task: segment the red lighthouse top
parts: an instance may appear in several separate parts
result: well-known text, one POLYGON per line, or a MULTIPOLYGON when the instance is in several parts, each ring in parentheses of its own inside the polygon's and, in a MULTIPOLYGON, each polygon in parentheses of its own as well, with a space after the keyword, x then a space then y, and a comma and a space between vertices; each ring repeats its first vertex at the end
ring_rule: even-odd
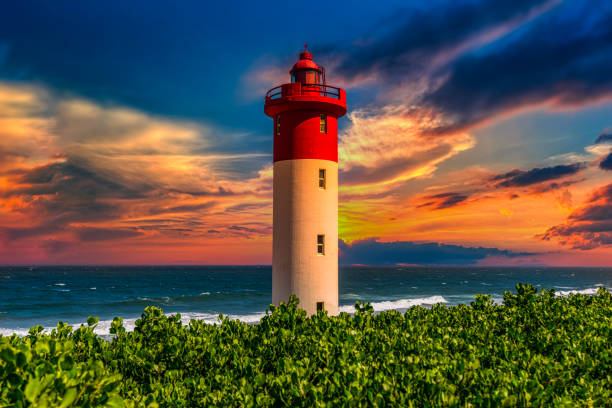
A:
POLYGON ((299 82, 303 84, 320 84, 323 77, 323 84, 324 82, 324 70, 315 63, 312 58, 312 54, 307 49, 304 43, 305 50, 299 55, 300 59, 293 67, 290 72, 291 76, 291 83, 299 82))
POLYGON ((345 91, 340 88, 327 85, 325 81, 325 70, 313 61, 312 54, 306 49, 300 54, 300 58, 290 71, 291 77, 291 83, 286 83, 267 91, 264 108, 264 113, 274 119, 274 162, 285 160, 304 159, 320 159, 338 162, 337 119, 345 114, 347 110, 345 91))
POLYGON ((323 114, 328 112, 336 117, 343 116, 346 112, 346 94, 343 89, 327 85, 325 79, 325 70, 314 61, 311 53, 307 50, 305 44, 305 50, 300 54, 300 58, 294 65, 290 71, 291 77, 291 83, 284 84, 271 89, 266 93, 264 111, 269 117, 274 117, 282 111, 291 110, 320 110, 323 114), (290 107, 286 106, 287 102, 293 102, 290 107))

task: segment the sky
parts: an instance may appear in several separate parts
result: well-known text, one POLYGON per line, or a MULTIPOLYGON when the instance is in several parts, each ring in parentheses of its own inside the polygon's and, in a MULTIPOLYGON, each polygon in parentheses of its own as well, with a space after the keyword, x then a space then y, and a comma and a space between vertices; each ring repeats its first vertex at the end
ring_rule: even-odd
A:
POLYGON ((497 0, 455 0, 360 2, 338 1, 320 5, 298 2, 133 1, 129 2, 23 1, 6 3, 0 15, 0 264, 271 264, 272 231, 272 120, 262 113, 265 91, 290 80, 288 72, 305 43, 327 73, 327 83, 346 89, 349 113, 339 121, 339 226, 340 264, 397 265, 612 266, 612 3, 606 0, 497 0))

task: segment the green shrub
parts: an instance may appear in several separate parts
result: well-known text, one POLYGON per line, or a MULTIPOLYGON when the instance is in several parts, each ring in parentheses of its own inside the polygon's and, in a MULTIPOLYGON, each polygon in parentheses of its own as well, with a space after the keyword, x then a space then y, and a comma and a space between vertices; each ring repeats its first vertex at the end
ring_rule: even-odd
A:
POLYGON ((374 314, 371 305, 357 303, 354 316, 344 313, 331 318, 323 312, 308 318, 294 297, 288 304, 272 307, 259 324, 250 325, 222 317, 217 326, 193 320, 186 326, 181 324, 180 316, 165 316, 159 308, 147 307, 133 332, 126 332, 119 317, 114 320, 110 331, 115 335, 113 341, 104 341, 92 333, 98 319, 90 318, 87 325, 75 330, 61 323, 51 334, 43 334, 40 327, 32 328, 28 337, 0 337, 0 407, 45 406, 169 407, 330 406, 485 407, 510 406, 558 406, 563 407, 612 406, 612 295, 602 288, 596 296, 578 295, 555 297, 553 291, 536 292, 533 286, 518 284, 516 294, 505 292, 503 305, 495 305, 489 296, 476 296, 471 305, 422 307, 412 307, 403 314, 393 311, 374 314))

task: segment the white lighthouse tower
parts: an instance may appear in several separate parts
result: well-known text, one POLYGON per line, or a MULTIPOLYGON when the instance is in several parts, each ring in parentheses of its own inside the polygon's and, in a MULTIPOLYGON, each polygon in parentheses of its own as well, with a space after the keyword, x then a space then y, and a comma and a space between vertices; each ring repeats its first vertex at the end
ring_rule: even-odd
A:
POLYGON ((300 299, 300 306, 310 314, 323 309, 334 315, 338 313, 338 153, 337 120, 346 113, 346 95, 344 90, 326 84, 324 70, 312 60, 312 55, 306 49, 290 71, 291 82, 272 89, 266 95, 264 112, 273 119, 274 126, 273 209, 273 267, 272 300, 274 304, 287 301, 293 293, 300 299))

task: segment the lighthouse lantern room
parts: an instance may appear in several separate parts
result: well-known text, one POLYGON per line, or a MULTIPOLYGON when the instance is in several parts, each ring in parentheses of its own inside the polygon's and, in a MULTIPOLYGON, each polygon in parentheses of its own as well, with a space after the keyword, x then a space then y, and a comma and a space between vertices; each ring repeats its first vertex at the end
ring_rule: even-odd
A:
POLYGON ((346 95, 343 89, 327 85, 324 69, 316 64, 306 47, 299 60, 290 71, 292 83, 283 84, 268 91, 265 99, 264 113, 273 119, 274 150, 273 155, 273 255, 272 303, 287 302, 292 293, 300 298, 300 307, 313 314, 322 309, 333 315, 338 313, 338 149, 337 126, 338 118, 346 114, 346 95))

